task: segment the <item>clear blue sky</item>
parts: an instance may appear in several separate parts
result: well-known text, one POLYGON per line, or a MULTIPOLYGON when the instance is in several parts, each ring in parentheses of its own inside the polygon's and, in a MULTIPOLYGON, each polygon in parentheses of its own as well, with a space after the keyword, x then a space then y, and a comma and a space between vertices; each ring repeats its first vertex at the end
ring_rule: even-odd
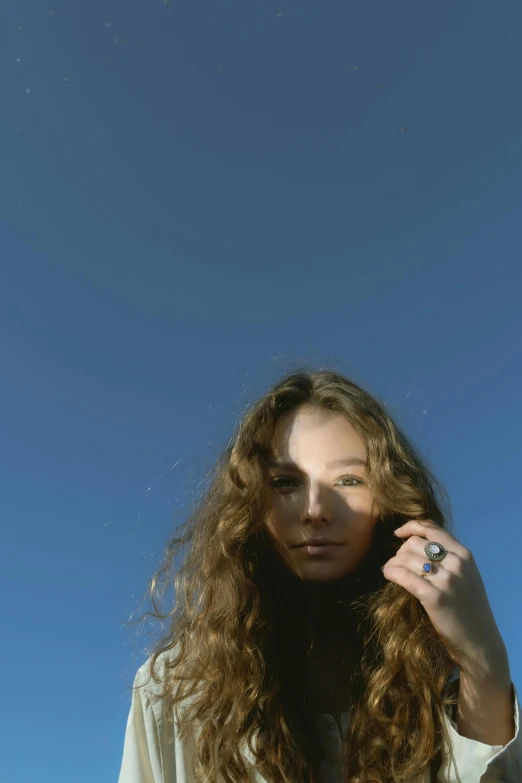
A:
POLYGON ((2 90, 0 207, 2 419, 1 424, 3 659, 0 783, 115 783, 119 772, 133 676, 151 640, 122 625, 137 608, 173 527, 184 520, 192 495, 246 406, 300 360, 335 367, 379 396, 422 451, 450 494, 458 539, 474 553, 510 657, 513 681, 522 690, 520 609, 521 485, 521 245, 522 103, 520 99, 522 7, 518 1, 445 3, 389 2, 200 2, 5 0, 2 14, 0 83, 2 90))

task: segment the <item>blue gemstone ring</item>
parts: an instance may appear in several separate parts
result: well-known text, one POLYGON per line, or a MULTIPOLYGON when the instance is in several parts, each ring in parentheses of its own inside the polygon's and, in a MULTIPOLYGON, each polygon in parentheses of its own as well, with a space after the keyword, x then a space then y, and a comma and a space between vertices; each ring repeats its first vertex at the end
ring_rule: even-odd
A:
POLYGON ((443 560, 447 553, 447 552, 443 546, 436 542, 429 542, 424 546, 424 550, 430 562, 423 564, 421 576, 432 573, 432 565, 443 560))

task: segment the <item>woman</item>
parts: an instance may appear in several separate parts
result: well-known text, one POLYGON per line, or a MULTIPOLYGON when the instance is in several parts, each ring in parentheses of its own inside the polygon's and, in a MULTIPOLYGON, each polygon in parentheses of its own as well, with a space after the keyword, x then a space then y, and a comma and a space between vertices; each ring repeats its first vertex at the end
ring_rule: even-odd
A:
POLYGON ((165 561, 150 583, 153 602, 160 582, 165 590, 175 584, 178 605, 153 615, 169 621, 168 631, 136 674, 119 783, 212 783, 254 781, 258 783, 454 783, 522 782, 522 743, 519 733, 519 702, 510 674, 508 657, 471 552, 450 533, 451 511, 442 509, 435 491, 449 504, 443 488, 379 401, 338 372, 302 372, 287 375, 245 413, 231 444, 218 460, 210 485, 186 524, 187 532, 169 543, 165 561), (173 558, 179 544, 191 544, 179 573, 173 574, 173 558), (311 539, 328 539, 331 544, 312 547, 311 539))

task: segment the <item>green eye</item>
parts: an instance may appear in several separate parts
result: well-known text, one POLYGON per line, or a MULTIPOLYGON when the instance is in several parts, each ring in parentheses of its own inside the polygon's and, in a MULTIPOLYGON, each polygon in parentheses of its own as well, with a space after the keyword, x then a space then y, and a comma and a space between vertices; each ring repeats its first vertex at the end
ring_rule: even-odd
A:
POLYGON ((342 481, 346 479, 346 480, 353 481, 358 482, 356 483, 360 484, 364 483, 359 479, 353 476, 345 476, 347 477, 342 477, 340 480, 342 481))

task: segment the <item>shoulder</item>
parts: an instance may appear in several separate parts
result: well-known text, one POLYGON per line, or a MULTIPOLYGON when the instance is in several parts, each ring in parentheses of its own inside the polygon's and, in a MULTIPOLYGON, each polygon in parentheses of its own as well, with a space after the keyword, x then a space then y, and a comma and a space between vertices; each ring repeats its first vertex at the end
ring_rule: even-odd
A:
POLYGON ((155 661, 154 666, 151 672, 153 654, 150 654, 146 660, 138 669, 135 675, 133 688, 146 693, 150 697, 161 697, 164 690, 164 683, 167 672, 167 665, 173 658, 178 649, 179 645, 175 645, 173 649, 162 651, 155 661), (152 671, 159 680, 157 683, 152 675, 152 671))

